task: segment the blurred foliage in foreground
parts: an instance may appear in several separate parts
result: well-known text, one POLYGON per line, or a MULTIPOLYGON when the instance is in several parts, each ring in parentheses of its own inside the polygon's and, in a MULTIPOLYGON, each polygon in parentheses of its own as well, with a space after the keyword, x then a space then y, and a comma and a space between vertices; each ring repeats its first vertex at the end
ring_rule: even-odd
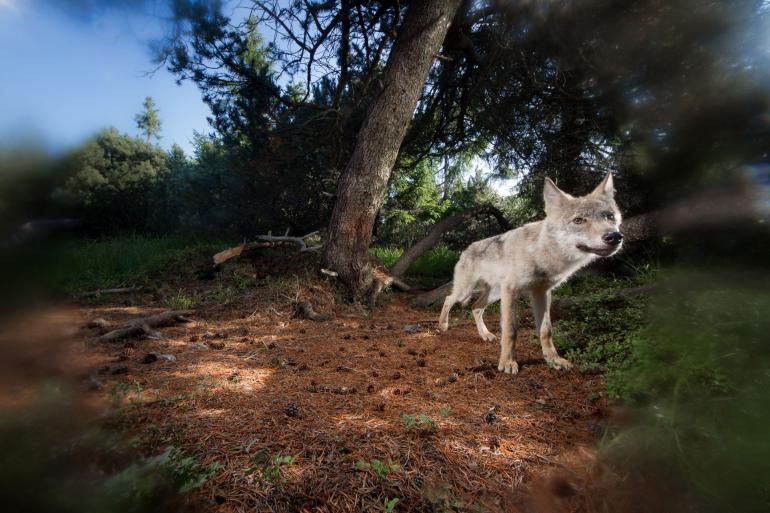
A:
POLYGON ((78 513, 119 513, 180 511, 185 509, 183 495, 202 486, 219 467, 217 463, 203 465, 177 447, 169 446, 160 454, 138 458, 137 451, 122 434, 84 423, 82 412, 75 416, 71 410, 73 404, 57 392, 40 404, 21 412, 4 412, 0 425, 0 496, 7 511, 78 513))
POLYGON ((643 422, 610 438, 606 450, 613 457, 633 462, 637 468, 663 482, 672 483, 700 498, 700 511, 767 511, 770 506, 770 439, 767 428, 770 424, 770 316, 770 280, 764 275, 719 276, 690 274, 684 278, 690 289, 662 297, 651 305, 649 322, 631 337, 630 358, 606 376, 607 386, 628 403, 639 407, 643 422))

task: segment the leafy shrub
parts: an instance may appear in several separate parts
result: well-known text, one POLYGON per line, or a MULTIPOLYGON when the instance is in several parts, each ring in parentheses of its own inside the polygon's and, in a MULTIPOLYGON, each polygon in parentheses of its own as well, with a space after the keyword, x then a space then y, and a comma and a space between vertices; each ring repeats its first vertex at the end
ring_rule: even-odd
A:
POLYGON ((658 298, 647 324, 630 335, 630 356, 606 375, 607 388, 613 396, 639 408, 642 422, 609 438, 604 452, 621 461, 632 462, 635 468, 661 481, 680 486, 699 500, 698 511, 766 511, 770 501, 770 448, 766 429, 770 422, 770 364, 770 315, 770 294, 762 279, 748 285, 737 277, 716 284, 712 276, 690 276, 676 295, 658 298))

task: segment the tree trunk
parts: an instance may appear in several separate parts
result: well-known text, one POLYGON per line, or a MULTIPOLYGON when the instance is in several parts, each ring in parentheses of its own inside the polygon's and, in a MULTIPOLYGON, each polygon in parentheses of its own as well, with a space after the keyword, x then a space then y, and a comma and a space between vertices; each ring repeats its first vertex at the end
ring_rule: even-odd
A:
POLYGON ((430 68, 440 48, 450 23, 461 0, 426 0, 410 3, 405 19, 390 53, 382 79, 383 89, 371 107, 357 137, 357 141, 349 163, 339 181, 335 206, 330 221, 324 258, 327 267, 337 272, 354 297, 360 298, 372 289, 373 277, 368 251, 375 217, 385 198, 388 179, 430 68))
POLYGON ((393 266, 391 272, 394 276, 401 277, 406 271, 415 259, 427 251, 433 248, 440 241, 443 234, 455 228, 467 220, 480 214, 486 213, 495 217, 503 230, 510 230, 511 226, 498 209, 491 205, 480 205, 471 209, 440 220, 432 226, 425 237, 407 249, 393 266))

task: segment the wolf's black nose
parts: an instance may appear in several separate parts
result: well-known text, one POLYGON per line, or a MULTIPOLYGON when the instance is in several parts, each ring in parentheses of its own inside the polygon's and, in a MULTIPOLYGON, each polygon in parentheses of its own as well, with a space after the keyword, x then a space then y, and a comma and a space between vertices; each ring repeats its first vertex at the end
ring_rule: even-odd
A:
POLYGON ((606 233, 602 236, 602 240, 606 243, 612 245, 619 245, 623 238, 623 234, 618 231, 614 231, 606 233))

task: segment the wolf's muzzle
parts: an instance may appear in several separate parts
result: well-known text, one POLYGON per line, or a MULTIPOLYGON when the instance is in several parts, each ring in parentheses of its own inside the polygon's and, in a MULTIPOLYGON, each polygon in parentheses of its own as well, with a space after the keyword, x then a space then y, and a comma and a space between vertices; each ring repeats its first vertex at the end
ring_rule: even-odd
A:
POLYGON ((602 237, 602 241, 610 245, 617 246, 622 242, 623 238, 623 234, 618 231, 609 232, 605 233, 602 237))

